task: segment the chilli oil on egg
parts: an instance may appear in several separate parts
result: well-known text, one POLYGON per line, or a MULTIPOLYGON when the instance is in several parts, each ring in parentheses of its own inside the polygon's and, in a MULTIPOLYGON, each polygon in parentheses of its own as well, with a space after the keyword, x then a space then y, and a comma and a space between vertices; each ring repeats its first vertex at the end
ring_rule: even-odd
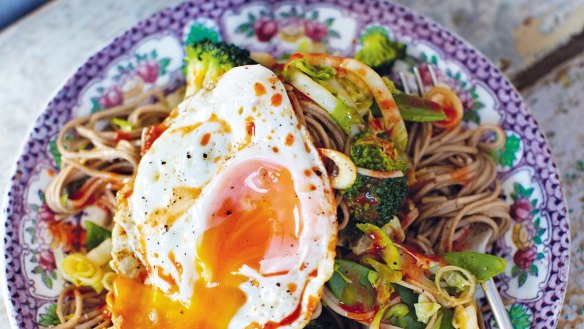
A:
POLYGON ((200 92, 185 100, 174 114, 158 127, 157 139, 151 139, 140 163, 134 181, 120 193, 114 233, 114 266, 118 274, 114 284, 114 293, 108 296, 108 304, 117 328, 302 328, 308 321, 320 298, 323 286, 332 273, 337 229, 333 194, 325 168, 304 127, 299 124, 282 83, 270 70, 258 65, 233 68, 221 77, 214 89, 200 92))

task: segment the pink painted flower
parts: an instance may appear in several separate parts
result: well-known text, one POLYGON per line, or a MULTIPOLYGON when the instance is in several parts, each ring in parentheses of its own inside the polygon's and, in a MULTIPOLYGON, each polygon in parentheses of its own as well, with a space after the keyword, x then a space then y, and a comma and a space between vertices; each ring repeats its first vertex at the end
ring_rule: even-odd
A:
POLYGON ((535 260, 537 256, 537 252, 536 247, 532 245, 531 247, 521 250, 516 251, 513 257, 513 260, 516 265, 522 270, 526 270, 527 269, 532 265, 535 260))
POLYGON ((138 64, 136 70, 137 75, 146 83, 155 83, 159 75, 160 65, 157 60, 149 60, 147 61, 143 61, 138 64))
POLYGON ((123 95, 121 89, 117 86, 113 86, 109 88, 108 88, 100 98, 99 103, 102 108, 110 108, 119 105, 123 103, 123 95))
POLYGON ((516 200, 511 207, 510 215, 518 222, 524 222, 531 221, 532 217, 532 205, 529 199, 523 198, 519 198, 521 199, 516 200))
POLYGON ((328 34, 328 29, 326 25, 317 21, 305 20, 304 22, 305 34, 311 39, 316 42, 321 42, 328 34))
POLYGON ((256 36, 260 42, 268 42, 277 34, 278 30, 278 25, 276 21, 263 18, 259 18, 254 21, 253 26, 256 36))
POLYGON ((48 273, 51 272, 56 269, 56 264, 53 252, 52 251, 48 249, 43 249, 39 254, 39 264, 44 271, 48 273))
POLYGON ((41 221, 47 222, 51 222, 55 220, 55 215, 54 213, 48 206, 44 201, 43 203, 40 207, 38 212, 38 216, 41 221))

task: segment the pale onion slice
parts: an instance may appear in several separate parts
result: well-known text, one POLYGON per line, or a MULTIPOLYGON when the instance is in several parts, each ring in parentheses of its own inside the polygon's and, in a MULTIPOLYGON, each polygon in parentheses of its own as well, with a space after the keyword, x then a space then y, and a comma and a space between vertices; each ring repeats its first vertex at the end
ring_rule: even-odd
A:
POLYGON ((317 149, 322 156, 326 157, 334 162, 338 169, 338 172, 336 176, 331 177, 331 186, 336 189, 344 189, 348 188, 352 186, 356 178, 357 172, 357 168, 348 156, 338 151, 330 149, 322 148, 317 149))
POLYGON ((399 171, 380 171, 372 170, 360 167, 357 167, 357 173, 361 174, 362 175, 382 179, 396 178, 403 177, 403 172, 399 171))

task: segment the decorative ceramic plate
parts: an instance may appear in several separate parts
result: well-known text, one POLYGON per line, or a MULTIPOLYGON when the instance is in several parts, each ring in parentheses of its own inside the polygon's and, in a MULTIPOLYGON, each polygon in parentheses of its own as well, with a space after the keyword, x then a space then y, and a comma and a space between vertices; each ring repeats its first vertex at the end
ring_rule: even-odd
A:
MULTIPOLYGON (((439 70, 439 80, 450 85, 459 93, 465 108, 464 120, 469 126, 487 122, 502 124, 508 137, 504 147, 492 155, 497 164, 507 202, 511 204, 514 221, 510 230, 496 245, 494 252, 508 260, 506 272, 498 278, 498 285, 503 297, 515 300, 508 310, 515 328, 555 328, 559 316, 567 281, 569 261, 569 224, 557 170, 553 162, 544 136, 519 95, 502 74, 481 54, 461 39, 426 18, 397 5, 382 1, 361 1, 337 0, 324 3, 308 0, 289 2, 263 2, 244 0, 194 1, 162 11, 132 28, 88 60, 54 97, 37 121, 22 151, 9 187, 4 211, 5 221, 6 300, 14 328, 33 328, 51 325, 55 320, 55 299, 65 283, 56 270, 52 246, 53 240, 51 232, 58 223, 44 201, 44 190, 62 163, 54 142, 58 131, 71 118, 103 110, 122 103, 124 87, 138 77, 149 87, 156 85, 172 89, 182 84, 183 43, 202 38, 221 39, 257 51, 267 51, 282 57, 296 50, 328 48, 330 52, 351 56, 360 46, 360 35, 369 28, 382 28, 393 38, 407 44, 407 53, 419 63, 434 64, 439 70)), ((80 233, 79 219, 72 218, 69 229, 71 234, 80 233)), ((487 322, 493 328, 494 320, 487 314, 487 322)))

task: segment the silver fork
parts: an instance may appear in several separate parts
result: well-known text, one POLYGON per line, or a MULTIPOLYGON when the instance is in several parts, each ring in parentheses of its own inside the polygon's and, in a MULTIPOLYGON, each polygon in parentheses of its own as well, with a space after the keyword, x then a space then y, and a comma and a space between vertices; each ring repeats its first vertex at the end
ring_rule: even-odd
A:
MULTIPOLYGON (((513 329, 511 322, 502 300, 493 279, 490 279, 481 284, 481 285, 496 321, 500 329, 513 329)), ((485 253, 488 243, 492 236, 493 232, 490 228, 478 226, 471 226, 470 231, 465 241, 462 242, 463 250, 485 253)), ((421 76, 420 71, 418 67, 414 67, 413 70, 417 88, 417 93, 422 97, 424 93, 424 85, 421 76)), ((405 93, 410 94, 409 88, 405 74, 401 70, 398 74, 402 84, 405 93)), ((427 67, 433 87, 437 84, 437 79, 433 67, 429 65, 427 67)))

